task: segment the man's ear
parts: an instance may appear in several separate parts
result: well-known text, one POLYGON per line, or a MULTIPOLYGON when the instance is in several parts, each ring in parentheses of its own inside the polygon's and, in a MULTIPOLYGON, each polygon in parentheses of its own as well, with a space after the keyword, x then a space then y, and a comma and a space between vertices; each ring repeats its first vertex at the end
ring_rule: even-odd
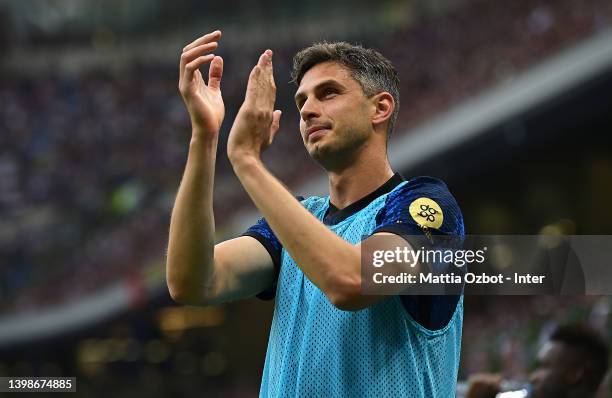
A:
POLYGON ((381 92, 371 97, 372 104, 374 109, 374 112, 372 118, 372 124, 375 126, 388 123, 387 122, 391 117, 393 113, 395 106, 395 102, 393 97, 390 93, 386 92, 381 92))

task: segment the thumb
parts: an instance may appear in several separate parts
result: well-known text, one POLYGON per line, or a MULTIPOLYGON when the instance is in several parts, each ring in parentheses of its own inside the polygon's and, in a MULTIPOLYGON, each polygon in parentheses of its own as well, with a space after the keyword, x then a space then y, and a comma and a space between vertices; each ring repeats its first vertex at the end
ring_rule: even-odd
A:
POLYGON ((209 68, 209 77, 208 86, 215 89, 219 89, 223 72, 223 59, 219 56, 215 56, 213 59, 209 68))
POLYGON ((272 122, 270 128, 270 136, 269 145, 273 142, 274 138, 277 133, 279 129, 280 124, 280 120, 282 113, 283 112, 279 110, 275 110, 273 113, 272 118, 272 122))

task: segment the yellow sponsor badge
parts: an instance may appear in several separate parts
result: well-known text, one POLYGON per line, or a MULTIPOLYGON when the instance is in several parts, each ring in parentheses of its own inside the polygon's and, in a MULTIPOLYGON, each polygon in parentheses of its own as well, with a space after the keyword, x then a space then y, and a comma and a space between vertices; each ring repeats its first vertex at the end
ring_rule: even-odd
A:
POLYGON ((430 228, 439 229, 443 222, 443 213, 441 207, 432 199, 425 197, 421 197, 412 202, 409 207, 409 211, 412 217, 421 228, 430 228))

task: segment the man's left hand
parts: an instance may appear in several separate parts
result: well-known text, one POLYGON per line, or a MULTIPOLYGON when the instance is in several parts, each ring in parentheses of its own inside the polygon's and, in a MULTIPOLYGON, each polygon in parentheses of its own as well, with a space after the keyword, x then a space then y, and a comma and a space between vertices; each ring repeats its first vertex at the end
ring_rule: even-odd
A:
POLYGON ((276 94, 276 88, 273 75, 272 58, 272 50, 266 50, 260 57, 250 74, 247 86, 245 100, 238 113, 230 132, 227 147, 228 156, 233 165, 237 161, 252 158, 259 159, 261 154, 272 142, 279 128, 281 110, 274 110, 274 106, 276 94))

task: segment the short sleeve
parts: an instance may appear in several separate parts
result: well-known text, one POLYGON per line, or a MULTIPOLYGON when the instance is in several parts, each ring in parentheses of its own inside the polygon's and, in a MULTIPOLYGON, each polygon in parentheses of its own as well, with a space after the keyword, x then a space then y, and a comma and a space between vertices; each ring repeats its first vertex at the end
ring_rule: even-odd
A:
POLYGON ((409 181, 387 195, 384 207, 378 213, 376 219, 376 226, 373 233, 382 232, 390 232, 400 235, 419 235, 424 234, 431 235, 432 244, 435 244, 435 235, 447 235, 464 236, 464 230, 463 217, 456 201, 449 191, 445 183, 440 180, 430 177, 417 177, 409 181))
POLYGON ((282 246, 280 242, 273 232, 266 220, 261 218, 245 232, 240 236, 249 236, 254 238, 260 242, 268 252, 272 258, 275 274, 273 283, 263 291, 256 295, 256 297, 265 300, 272 300, 275 296, 278 277, 280 272, 281 260, 282 246))
MULTIPOLYGON (((282 245, 270 227, 265 218, 260 218, 256 223, 245 231, 241 236, 249 236, 254 238, 261 243, 271 256, 273 262, 275 275, 273 283, 263 291, 256 295, 257 298, 264 300, 270 300, 274 298, 276 294, 276 290, 281 267, 282 257, 281 259, 282 249, 282 245)), ((303 204, 304 198, 305 197, 299 196, 294 197, 303 204)))
MULTIPOLYGON (((426 241, 430 247, 446 246, 455 239, 462 239, 464 235, 464 226, 462 214, 456 201, 449 191, 445 183, 432 177, 418 177, 410 180, 387 195, 384 207, 377 214, 374 233, 383 232, 390 232, 401 236, 409 242, 413 241, 415 235, 424 235, 427 239, 419 240, 419 246, 426 241), (444 239, 436 238, 445 235, 444 239)), ((405 309, 412 317, 423 326, 433 330, 445 327, 453 316, 459 299, 458 295, 402 295, 401 299, 405 309)))

